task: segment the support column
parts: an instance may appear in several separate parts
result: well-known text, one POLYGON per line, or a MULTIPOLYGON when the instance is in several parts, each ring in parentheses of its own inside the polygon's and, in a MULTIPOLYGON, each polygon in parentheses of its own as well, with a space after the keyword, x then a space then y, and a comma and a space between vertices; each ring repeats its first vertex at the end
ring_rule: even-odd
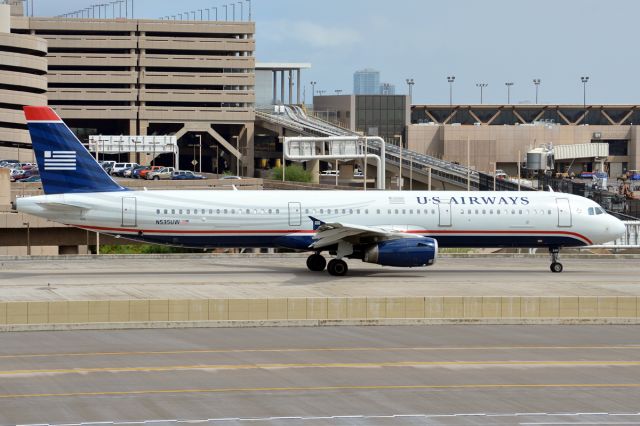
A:
POLYGON ((271 102, 275 105, 277 101, 277 71, 273 70, 272 72, 273 86, 273 102, 271 102))
POLYGON ((301 70, 299 69, 296 70, 297 76, 297 92, 296 103, 299 104, 301 103, 301 70))
POLYGON ((311 174, 312 181, 310 182, 318 184, 319 182, 320 165, 320 161, 318 160, 311 160, 306 163, 306 168, 311 174))
POLYGON ((245 124, 246 131, 245 134, 245 153, 242 158, 243 165, 245 170, 245 176, 254 177, 255 171, 255 161, 254 157, 255 155, 254 144, 255 126, 254 122, 249 122, 245 124))
POLYGON ((290 106, 293 102, 293 72, 292 70, 288 70, 289 85, 288 96, 288 103, 290 106))
POLYGON ((280 100, 281 104, 284 104, 285 96, 285 79, 284 70, 282 70, 280 71, 281 75, 281 96, 280 100))

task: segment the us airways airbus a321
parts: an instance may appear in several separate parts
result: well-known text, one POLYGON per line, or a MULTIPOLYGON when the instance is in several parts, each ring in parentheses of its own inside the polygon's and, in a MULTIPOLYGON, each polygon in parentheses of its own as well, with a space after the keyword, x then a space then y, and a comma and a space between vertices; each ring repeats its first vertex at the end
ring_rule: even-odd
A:
POLYGON ((365 262, 396 267, 432 266, 437 257, 439 247, 494 247, 547 248, 551 255, 551 272, 561 272, 563 268, 557 259, 561 247, 577 247, 607 242, 622 236, 625 225, 591 200, 573 195, 553 192, 369 191, 222 191, 188 190, 135 191, 124 188, 111 179, 52 109, 45 107, 24 107, 25 112, 45 195, 16 199, 15 208, 19 211, 80 228, 144 242, 196 248, 241 247, 267 248, 271 247, 310 251, 306 266, 312 271, 322 271, 326 268, 331 275, 342 276, 349 270, 345 259, 359 259, 365 262), (333 258, 327 263, 321 252, 328 252, 333 258))

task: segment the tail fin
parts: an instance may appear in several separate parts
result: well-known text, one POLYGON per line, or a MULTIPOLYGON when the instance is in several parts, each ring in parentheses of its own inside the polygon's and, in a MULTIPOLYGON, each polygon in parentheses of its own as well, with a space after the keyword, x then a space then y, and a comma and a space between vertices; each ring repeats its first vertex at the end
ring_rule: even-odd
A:
POLYGON ((43 106, 25 106, 24 111, 45 194, 103 192, 124 191, 127 190, 116 183, 97 162, 66 125, 51 108, 43 106))

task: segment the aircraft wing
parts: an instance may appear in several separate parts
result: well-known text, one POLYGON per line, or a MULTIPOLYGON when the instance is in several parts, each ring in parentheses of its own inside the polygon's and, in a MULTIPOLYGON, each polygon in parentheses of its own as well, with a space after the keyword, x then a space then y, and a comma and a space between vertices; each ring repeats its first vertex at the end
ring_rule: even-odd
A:
POLYGON ((323 223, 316 228, 316 233, 312 238, 316 241, 309 247, 313 249, 318 249, 337 244, 341 241, 357 244, 364 240, 388 240, 404 238, 420 238, 420 236, 406 233, 395 227, 373 226, 368 226, 349 224, 336 222, 334 223, 323 223))

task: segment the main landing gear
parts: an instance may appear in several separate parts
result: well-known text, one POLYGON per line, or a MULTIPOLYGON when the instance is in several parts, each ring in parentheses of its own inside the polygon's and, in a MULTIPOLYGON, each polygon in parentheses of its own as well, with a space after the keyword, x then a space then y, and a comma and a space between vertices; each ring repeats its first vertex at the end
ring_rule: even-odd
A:
POLYGON ((559 262, 558 261, 559 252, 559 248, 549 248, 549 250, 551 257, 552 262, 550 266, 550 268, 551 272, 555 273, 559 273, 563 271, 563 265, 559 262))
POLYGON ((334 259, 330 260, 327 265, 326 259, 319 253, 311 254, 307 259, 307 266, 310 271, 318 272, 322 271, 326 268, 330 275, 337 276, 343 276, 347 274, 348 270, 348 265, 344 260, 340 259, 334 259))
POLYGON ((325 258, 319 253, 311 254, 307 259, 307 266, 310 271, 319 272, 324 270, 327 263, 325 258))

